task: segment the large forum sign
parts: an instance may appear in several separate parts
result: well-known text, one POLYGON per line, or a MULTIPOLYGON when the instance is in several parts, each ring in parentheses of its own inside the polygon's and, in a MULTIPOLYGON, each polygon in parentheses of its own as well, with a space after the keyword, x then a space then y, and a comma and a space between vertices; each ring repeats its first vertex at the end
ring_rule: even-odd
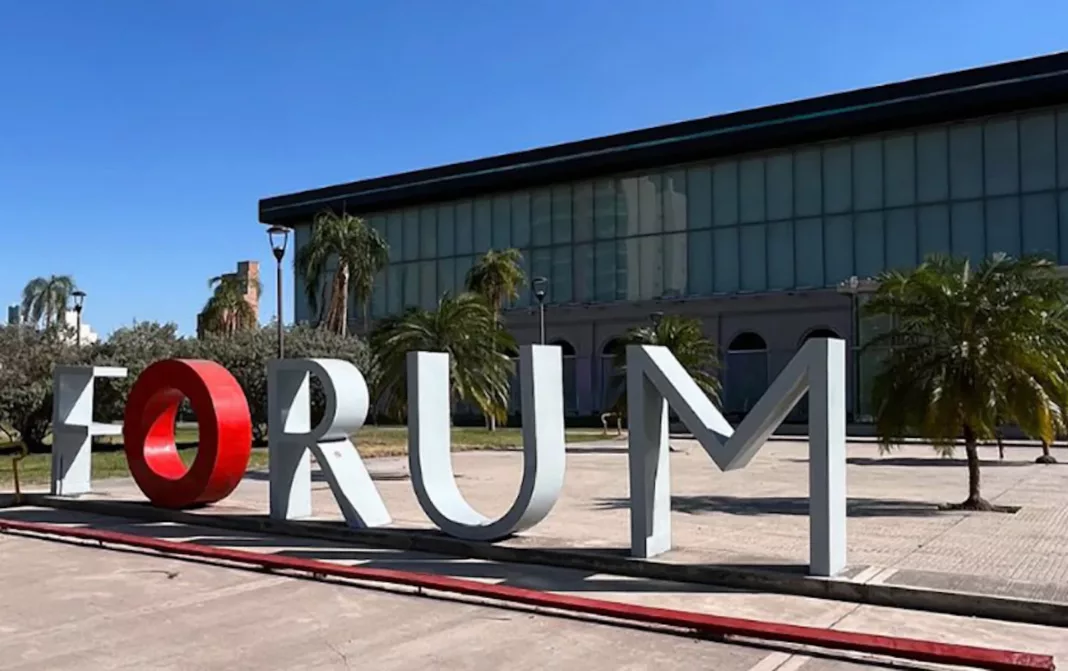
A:
MULTIPOLYGON (((845 351, 842 339, 814 339, 807 341, 737 428, 733 428, 666 347, 632 346, 627 348, 628 442, 632 555, 645 559, 671 549, 668 409, 670 405, 718 467, 727 472, 745 467, 807 391, 809 398, 810 574, 833 576, 846 564, 845 423, 845 351)), ((92 421, 94 378, 126 376, 125 368, 61 367, 55 371, 52 493, 63 497, 89 493, 92 436, 122 434, 132 477, 151 503, 159 507, 182 508, 215 503, 230 495, 244 476, 251 455, 252 425, 247 401, 235 378, 221 365, 209 361, 172 359, 153 363, 137 379, 128 397, 122 427, 92 421), (175 440, 175 421, 181 401, 187 397, 199 421, 199 450, 188 469, 179 457, 175 440)), ((560 496, 565 475, 565 446, 561 350, 555 346, 531 345, 520 349, 521 408, 523 420, 523 474, 518 494, 507 512, 496 520, 485 517, 467 502, 455 482, 450 455, 449 359, 444 353, 413 352, 408 354, 409 463, 413 487, 423 511, 445 533, 467 540, 497 541, 531 528, 546 517, 560 496)), ((363 376, 352 363, 331 359, 285 359, 268 363, 268 429, 270 517, 288 520, 311 516, 311 453, 315 458, 349 527, 359 529, 390 525, 391 516, 351 439, 365 422, 371 399, 363 376), (320 381, 326 399, 323 417, 312 425, 310 377, 320 381)))

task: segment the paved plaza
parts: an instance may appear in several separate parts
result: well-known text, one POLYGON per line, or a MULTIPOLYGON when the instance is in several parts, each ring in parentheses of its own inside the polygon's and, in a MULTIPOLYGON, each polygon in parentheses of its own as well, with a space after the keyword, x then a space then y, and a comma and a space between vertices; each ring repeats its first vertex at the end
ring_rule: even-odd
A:
MULTIPOLYGON (((94 549, 0 534, 6 607, 0 623, 0 669, 147 668, 348 668, 369 663, 375 668, 586 668, 591 669, 704 668, 774 671, 867 668, 871 661, 682 637, 444 599, 434 600, 217 567, 148 555, 94 549)), ((962 464, 937 459, 927 446, 911 446, 882 458, 874 444, 860 442, 849 447, 849 577, 855 581, 919 586, 1068 602, 1068 466, 1035 466, 1036 447, 1008 447, 1005 462, 997 462, 997 448, 983 448, 985 495, 999 504, 1020 507, 1016 514, 941 512, 937 504, 964 498, 967 474, 962 464)), ((506 564, 176 525, 153 524, 46 509, 19 508, 0 511, 7 518, 99 527, 171 539, 385 568, 400 568, 557 592, 732 616, 1054 654, 1061 665, 1068 664, 1068 637, 1059 629, 773 594, 751 593, 534 566, 506 564)), ((746 470, 721 474, 694 442, 676 441, 672 461, 675 549, 663 558, 672 562, 756 566, 795 571, 808 561, 806 444, 792 441, 771 442, 746 470)), ((507 543, 529 547, 619 550, 628 544, 626 443, 612 440, 570 448, 564 495, 546 522, 507 543)), ((519 480, 521 457, 517 451, 454 454, 459 485, 472 503, 489 515, 508 507, 519 480)), ((403 458, 367 461, 397 527, 430 529, 415 499, 403 458)), ((218 513, 265 513, 267 497, 266 475, 251 472, 233 496, 211 510, 218 513)), ((131 481, 95 482, 96 498, 142 500, 131 481)), ((326 484, 317 477, 313 485, 316 517, 340 519, 326 484)), ((1055 455, 1068 462, 1066 449, 1055 455)))
MULTIPOLYGON (((1063 465, 1035 465, 1038 447, 1007 446, 1004 462, 998 460, 996 447, 981 447, 983 492, 993 503, 1020 508, 1015 514, 941 511, 938 505, 965 499, 967 474, 963 461, 939 459, 927 445, 910 445, 882 457, 873 442, 848 445, 848 576, 860 581, 966 591, 1021 598, 1068 602, 1068 449, 1054 448, 1063 465)), ((745 470, 721 473, 695 441, 673 440, 672 473, 674 550, 659 558, 668 562, 749 566, 797 571, 808 564, 807 444, 800 441, 771 441, 745 470)), ((564 494, 546 521, 506 543, 526 547, 622 550, 629 545, 628 479, 625 440, 569 446, 564 494)), ((512 502, 520 480, 522 457, 518 451, 456 453, 453 458, 458 484, 472 505, 488 515, 502 514, 512 502)), ((433 528, 415 499, 404 458, 381 458, 366 462, 398 528, 433 528)), ((233 495, 212 510, 216 512, 266 513, 267 488, 266 473, 251 473, 233 495)), ((313 509, 319 519, 341 519, 326 482, 319 478, 314 483, 313 509)), ((98 482, 97 492, 105 498, 143 500, 132 480, 98 482)))

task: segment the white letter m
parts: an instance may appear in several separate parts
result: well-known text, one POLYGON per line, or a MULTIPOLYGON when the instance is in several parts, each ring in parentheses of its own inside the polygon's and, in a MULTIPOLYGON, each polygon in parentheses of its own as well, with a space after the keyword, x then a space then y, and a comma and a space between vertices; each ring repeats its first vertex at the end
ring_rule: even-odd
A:
POLYGON ((671 550, 671 504, 668 435, 668 404, 717 465, 724 471, 739 469, 746 466, 807 391, 809 395, 809 461, 810 574, 832 577, 846 566, 845 410, 845 351, 843 339, 810 339, 802 346, 735 431, 668 349, 660 346, 627 346, 627 373, 631 526, 631 549, 633 556, 649 558, 671 550))

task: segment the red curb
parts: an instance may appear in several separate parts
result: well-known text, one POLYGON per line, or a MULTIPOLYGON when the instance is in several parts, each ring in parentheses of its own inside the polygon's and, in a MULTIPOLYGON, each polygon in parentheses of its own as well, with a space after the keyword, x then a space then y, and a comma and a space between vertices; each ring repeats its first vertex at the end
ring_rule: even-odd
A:
POLYGON ((1055 665, 1052 656, 1014 651, 867 634, 720 616, 550 593, 541 591, 407 571, 340 565, 317 560, 265 554, 165 540, 111 531, 66 527, 43 523, 0 520, 0 531, 16 531, 94 541, 148 549, 167 554, 216 560, 255 566, 267 569, 296 571, 342 578, 409 586, 564 611, 588 614, 627 621, 692 629, 704 634, 723 635, 858 652, 923 662, 980 668, 995 671, 1054 671, 1055 665))

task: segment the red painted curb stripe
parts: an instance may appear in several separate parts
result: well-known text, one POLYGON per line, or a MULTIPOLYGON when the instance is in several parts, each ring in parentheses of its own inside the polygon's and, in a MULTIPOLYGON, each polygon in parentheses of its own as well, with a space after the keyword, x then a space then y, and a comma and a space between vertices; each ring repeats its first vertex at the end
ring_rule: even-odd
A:
POLYGON ((996 671, 1053 671, 1055 667, 1052 656, 1013 651, 934 642, 914 639, 858 633, 713 615, 549 593, 525 588, 487 584, 470 580, 398 570, 341 565, 317 560, 265 554, 165 540, 111 531, 65 527, 53 524, 0 520, 0 531, 17 531, 111 543, 154 550, 162 553, 224 561, 277 570, 290 570, 364 581, 404 585, 558 610, 582 613, 635 622, 656 624, 695 630, 705 634, 726 635, 831 649, 839 649, 924 662, 981 668, 996 671))

